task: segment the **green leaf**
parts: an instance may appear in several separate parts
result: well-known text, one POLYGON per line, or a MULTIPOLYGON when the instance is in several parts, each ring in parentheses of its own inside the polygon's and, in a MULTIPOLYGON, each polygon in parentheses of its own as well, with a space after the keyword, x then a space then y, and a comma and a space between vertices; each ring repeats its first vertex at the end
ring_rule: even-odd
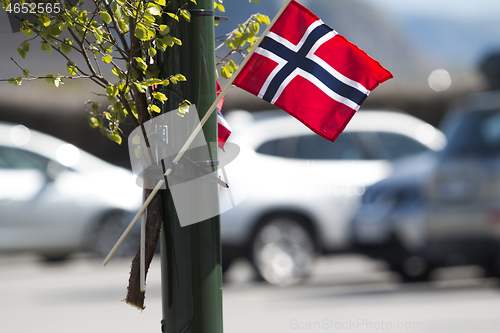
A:
POLYGON ((17 50, 20 56, 21 56, 24 60, 26 56, 26 52, 21 48, 17 48, 17 50))
POLYGON ((2 0, 2 2, 1 0, 2 8, 6 9, 12 6, 10 2, 10 0, 2 0))
POLYGON ((38 18, 45 27, 49 26, 51 23, 51 21, 49 17, 43 14, 41 14, 38 18))
POLYGON ((254 23, 249 24, 249 32, 254 36, 258 33, 259 29, 259 24, 256 22, 252 22, 254 23))
POLYGON ((226 67, 227 66, 223 66, 221 69, 221 76, 226 79, 228 79, 232 76, 231 75, 229 71, 226 67))
POLYGON ((185 76, 181 74, 177 74, 176 76, 175 74, 175 79, 178 81, 187 81, 186 77, 185 76))
POLYGON ((249 0, 249 2, 259 3, 260 0, 249 0))
POLYGON ((74 62, 70 61, 68 61, 67 64, 67 69, 69 73, 69 74, 74 75, 78 74, 77 73, 76 66, 74 62))
POLYGON ((30 29, 26 27, 22 27, 20 30, 25 36, 29 38, 30 37, 33 35, 33 31, 30 29))
POLYGON ((122 142, 122 139, 120 135, 115 133, 109 133, 108 136, 109 139, 114 142, 118 143, 120 146, 122 142))
POLYGON ((115 110, 117 110, 118 114, 118 118, 120 122, 121 122, 125 121, 127 114, 126 109, 125 111, 120 103, 116 103, 115 106, 115 110))
POLYGON ((148 107, 148 108, 151 114, 151 111, 158 113, 161 113, 161 109, 157 106, 153 104, 148 107))
POLYGON ((216 2, 214 2, 214 9, 216 9, 222 12, 225 12, 225 7, 223 5, 216 2))
POLYGON ((113 74, 117 75, 115 76, 120 76, 120 74, 121 74, 119 70, 115 67, 116 68, 114 68, 111 70, 113 74))
POLYGON ((231 60, 230 62, 221 67, 221 74, 223 78, 229 79, 236 71, 238 67, 234 62, 234 61, 231 60))
POLYGON ((159 31, 161 35, 165 35, 169 33, 170 32, 170 28, 166 25, 160 25, 159 27, 159 31))
POLYGON ((29 50, 30 44, 28 42, 24 42, 17 50, 20 55, 24 60, 26 56, 26 55, 29 50))
POLYGON ((105 90, 106 90, 107 94, 113 97, 117 96, 118 92, 118 90, 116 86, 114 86, 110 85, 112 86, 107 86, 105 90))
POLYGON ((234 62, 233 60, 230 60, 228 64, 226 65, 231 72, 232 73, 234 73, 238 68, 238 67, 234 62))
POLYGON ((150 2, 148 5, 147 12, 155 16, 160 16, 162 12, 162 8, 159 6, 155 4, 150 2))
POLYGON ((160 70, 158 66, 159 65, 153 64, 149 66, 148 69, 152 75, 154 77, 158 77, 160 74, 160 70))
POLYGON ((11 84, 15 85, 16 86, 20 86, 22 83, 22 79, 23 81, 22 77, 18 76, 20 77, 14 78, 12 78, 8 79, 8 83, 11 84))
POLYGON ((143 28, 139 26, 137 26, 134 34, 138 39, 143 40, 147 40, 149 39, 147 31, 143 28))
POLYGON ((27 79, 30 75, 30 71, 27 69, 23 69, 23 74, 27 79))
MULTIPOLYGON (((92 30, 96 39, 96 40, 98 43, 102 42, 103 38, 103 34, 101 30, 97 28, 94 27, 92 30)), ((96 22, 94 21, 93 21, 91 22, 96 22)))
POLYGON ((134 58, 140 69, 141 68, 144 72, 147 68, 147 65, 144 59, 137 57, 135 58, 134 58))
POLYGON ((154 57, 155 56, 157 52, 155 48, 149 48, 148 50, 148 54, 150 57, 154 57))
POLYGON ((51 25, 48 29, 48 30, 52 36, 56 37, 60 35, 62 33, 61 24, 56 23, 56 24, 51 25))
POLYGON ((46 75, 46 81, 49 83, 53 83, 54 79, 54 76, 50 74, 46 75))
POLYGON ((167 45, 164 43, 165 42, 160 39, 162 38, 158 38, 156 41, 156 47, 161 51, 166 51, 167 45))
POLYGON ((268 16, 261 14, 257 14, 256 19, 257 22, 268 25, 270 24, 270 20, 268 16))
POLYGON ((112 60, 112 56, 108 54, 102 57, 102 61, 106 63, 107 64, 109 64, 112 60))
MULTIPOLYGON (((165 47, 167 46, 172 47, 174 44, 174 40, 172 36, 168 35, 165 36, 165 37, 157 39, 157 43, 164 45, 165 47)), ((164 51, 163 49, 162 51, 164 51)))
POLYGON ((180 15, 188 22, 190 22, 191 16, 190 12, 187 10, 183 9, 180 11, 180 15))
POLYGON ((107 98, 111 105, 112 104, 116 104, 118 102, 116 98, 117 97, 109 96, 107 98))
POLYGON ((172 37, 173 40, 175 44, 180 45, 182 45, 182 41, 179 39, 175 37, 172 37))
POLYGON ((51 56, 52 54, 52 45, 50 44, 51 43, 45 42, 41 44, 41 49, 48 52, 51 56))
POLYGON ((104 45, 105 52, 110 53, 113 51, 112 45, 107 43, 107 44, 104 45))
POLYGON ((145 87, 139 83, 135 82, 134 83, 140 93, 144 93, 145 91, 145 87))
POLYGON ((157 78, 152 78, 142 83, 148 87, 154 85, 161 84, 163 81, 157 78))
POLYGON ((103 127, 103 123, 101 119, 93 114, 89 114, 88 118, 89 126, 92 128, 101 128, 103 127))
POLYGON ((85 103, 87 104, 91 104, 93 112, 97 112, 99 108, 101 105, 101 104, 95 101, 89 100, 85 103))
POLYGON ((166 1, 164 0, 154 0, 155 2, 156 3, 161 6, 165 6, 166 5, 166 1))
POLYGON ((179 19, 177 15, 173 13, 167 13, 169 16, 177 21, 179 21, 179 19))
POLYGON ((73 42, 71 39, 65 38, 64 41, 64 43, 61 43, 61 50, 63 53, 63 54, 67 56, 71 52, 72 48, 71 46, 73 42))
POLYGON ((156 92, 152 94, 153 97, 158 100, 162 103, 163 103, 168 99, 163 93, 159 92, 156 92))
POLYGON ((100 18, 107 24, 110 24, 112 20, 110 15, 106 12, 105 13, 104 11, 99 13, 100 18))

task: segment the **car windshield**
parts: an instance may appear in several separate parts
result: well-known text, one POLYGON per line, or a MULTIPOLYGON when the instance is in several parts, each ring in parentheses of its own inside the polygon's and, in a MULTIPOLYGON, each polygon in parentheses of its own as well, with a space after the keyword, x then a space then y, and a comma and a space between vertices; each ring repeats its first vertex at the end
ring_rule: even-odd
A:
POLYGON ((4 146, 0 146, 0 169, 33 169, 44 170, 47 166, 48 160, 40 156, 24 150, 4 146))
POLYGON ((464 155, 470 155, 474 156, 481 155, 494 155, 500 153, 500 111, 469 112, 456 117, 450 124, 448 128, 448 144, 444 150, 445 156, 464 155))

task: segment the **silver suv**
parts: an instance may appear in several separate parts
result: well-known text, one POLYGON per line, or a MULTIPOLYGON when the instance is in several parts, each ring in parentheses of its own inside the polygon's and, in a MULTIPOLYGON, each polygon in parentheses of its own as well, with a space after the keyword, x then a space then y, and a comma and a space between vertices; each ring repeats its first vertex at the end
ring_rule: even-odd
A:
POLYGON ((294 118, 281 111, 252 114, 240 111, 226 116, 234 131, 230 139, 250 155, 254 156, 253 161, 239 165, 229 179, 230 189, 221 189, 221 198, 230 190, 235 191, 244 184, 248 184, 248 192, 245 199, 237 206, 221 215, 222 263, 225 270, 235 258, 242 257, 250 259, 262 277, 272 283, 282 285, 298 282, 308 274, 316 254, 347 250, 350 242, 349 225, 366 187, 386 177, 391 172, 393 160, 414 153, 438 150, 444 146, 445 138, 441 132, 425 122, 403 113, 382 111, 358 112, 333 144, 315 134, 294 118))
POLYGON ((476 264, 482 266, 488 275, 500 276, 500 101, 498 93, 482 93, 474 96, 464 108, 448 115, 444 120, 444 131, 448 139, 448 144, 441 153, 424 154, 395 164, 395 170, 390 177, 368 188, 362 199, 362 204, 352 224, 353 236, 357 250, 373 257, 387 261, 392 269, 400 273, 405 281, 427 280, 433 268, 454 265, 476 264))

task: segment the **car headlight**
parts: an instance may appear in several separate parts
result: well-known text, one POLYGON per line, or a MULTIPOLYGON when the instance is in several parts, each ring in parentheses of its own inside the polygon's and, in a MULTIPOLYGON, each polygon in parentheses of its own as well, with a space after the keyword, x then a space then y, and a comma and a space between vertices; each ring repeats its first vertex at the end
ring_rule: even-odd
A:
POLYGON ((378 221, 385 216, 391 211, 397 202, 395 194, 393 191, 382 188, 373 189, 368 188, 362 198, 362 205, 360 211, 360 216, 364 221, 369 222, 374 222, 378 221))
POLYGON ((418 187, 411 185, 412 186, 390 187, 380 187, 380 186, 368 188, 362 198, 362 203, 358 217, 362 219, 365 222, 376 222, 381 220, 387 216, 391 212, 397 208, 413 204, 420 202, 421 196, 418 187))

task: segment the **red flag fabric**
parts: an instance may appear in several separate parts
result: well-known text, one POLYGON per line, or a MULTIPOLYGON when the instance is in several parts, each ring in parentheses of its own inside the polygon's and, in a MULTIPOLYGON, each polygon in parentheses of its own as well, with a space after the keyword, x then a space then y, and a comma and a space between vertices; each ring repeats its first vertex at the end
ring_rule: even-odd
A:
MULTIPOLYGON (((217 105, 217 109, 218 131, 218 146, 222 149, 224 150, 224 146, 229 137, 232 132, 232 130, 228 123, 223 116, 221 112, 221 110, 224 100, 224 96, 219 103, 217 105)), ((216 82, 217 92, 217 96, 219 95, 222 90, 217 80, 216 82)))
POLYGON ((265 37, 234 81, 233 84, 277 106, 296 118, 322 137, 334 141, 372 90, 381 83, 393 77, 391 73, 360 49, 326 25, 315 15, 302 5, 292 0, 265 37))

